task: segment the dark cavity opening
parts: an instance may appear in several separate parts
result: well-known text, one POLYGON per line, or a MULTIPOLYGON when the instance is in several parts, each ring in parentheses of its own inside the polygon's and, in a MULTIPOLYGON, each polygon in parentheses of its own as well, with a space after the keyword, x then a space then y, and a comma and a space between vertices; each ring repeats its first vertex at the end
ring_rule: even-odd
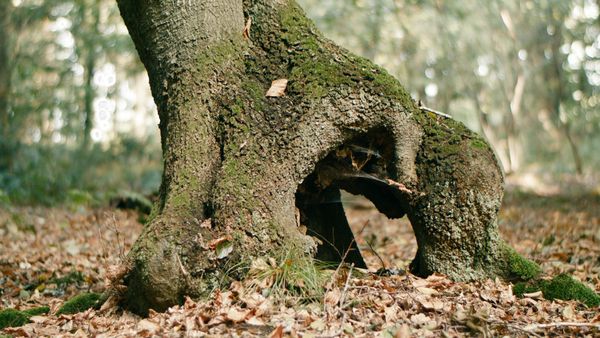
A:
POLYGON ((337 263, 346 262, 362 268, 367 268, 345 214, 341 196, 341 190, 357 195, 361 195, 371 201, 378 211, 391 219, 402 218, 409 208, 409 196, 396 181, 396 176, 393 137, 384 130, 375 130, 348 141, 333 151, 317 164, 314 171, 304 179, 296 191, 296 205, 300 214, 300 225, 306 228, 306 234, 315 237, 319 243, 316 256, 318 260, 337 263))

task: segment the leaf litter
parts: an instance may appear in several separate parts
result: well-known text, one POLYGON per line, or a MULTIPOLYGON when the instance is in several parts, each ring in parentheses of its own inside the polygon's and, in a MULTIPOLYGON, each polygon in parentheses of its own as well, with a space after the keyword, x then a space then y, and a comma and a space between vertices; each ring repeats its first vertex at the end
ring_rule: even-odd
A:
MULTIPOLYGON (((321 300, 283 299, 263 294, 260 288, 269 287, 268 282, 235 282, 226 290, 217 290, 208 301, 200 302, 187 298, 181 306, 175 306, 162 313, 151 311, 148 318, 142 318, 118 308, 115 296, 110 298, 100 310, 90 309, 80 313, 56 316, 56 312, 70 298, 84 292, 102 292, 106 289, 124 287, 118 282, 126 271, 121 262, 142 229, 135 213, 108 209, 83 210, 74 213, 69 209, 18 207, 0 210, 0 280, 1 308, 23 310, 49 305, 50 314, 30 316, 30 323, 20 327, 4 328, 1 333, 12 336, 119 337, 200 337, 204 336, 261 337, 388 337, 437 336, 456 337, 468 335, 493 336, 598 336, 600 332, 600 312, 598 308, 589 308, 576 301, 546 300, 538 293, 525 294, 523 298, 514 296, 511 284, 500 280, 487 280, 470 283, 455 283, 439 273, 424 279, 405 273, 382 277, 372 273, 381 267, 406 269, 417 247, 408 220, 390 221, 370 206, 356 201, 348 204, 347 215, 356 232, 368 221, 369 225, 356 237, 371 271, 341 267, 332 278, 321 300)), ((599 292, 600 284, 600 196, 592 195, 544 197, 512 192, 507 194, 499 222, 503 238, 520 253, 537 261, 548 275, 567 273, 599 292)))

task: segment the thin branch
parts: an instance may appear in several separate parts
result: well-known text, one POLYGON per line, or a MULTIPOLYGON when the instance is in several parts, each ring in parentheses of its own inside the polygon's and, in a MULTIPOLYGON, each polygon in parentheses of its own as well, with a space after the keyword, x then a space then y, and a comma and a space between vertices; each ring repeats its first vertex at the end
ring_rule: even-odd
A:
POLYGON ((600 323, 591 323, 569 322, 554 322, 556 323, 536 324, 531 324, 524 327, 523 326, 523 330, 528 331, 532 331, 540 329, 548 328, 569 327, 586 327, 600 329, 600 323))

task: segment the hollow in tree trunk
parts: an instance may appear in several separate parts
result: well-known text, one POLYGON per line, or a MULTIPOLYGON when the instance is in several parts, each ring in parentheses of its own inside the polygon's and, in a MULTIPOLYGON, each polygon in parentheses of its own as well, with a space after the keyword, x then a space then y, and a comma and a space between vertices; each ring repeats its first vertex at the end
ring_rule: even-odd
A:
POLYGON ((293 0, 223 0, 201 1, 173 0, 119 0, 120 10, 149 75, 151 87, 159 111, 164 167, 160 196, 152 217, 129 254, 130 270, 125 279, 128 287, 124 304, 142 315, 150 308, 162 310, 181 301, 184 295, 199 297, 208 295, 225 278, 243 278, 243 267, 256 258, 293 250, 323 260, 338 262, 343 258, 358 266, 365 266, 339 202, 335 202, 341 189, 368 197, 382 213, 393 219, 407 214, 413 226, 419 249, 410 267, 415 274, 424 276, 438 271, 458 280, 471 280, 491 276, 512 277, 514 266, 509 258, 514 252, 504 246, 497 235, 496 217, 503 193, 503 177, 492 150, 484 140, 454 120, 420 109, 398 82, 383 69, 339 47, 323 37, 293 0), (265 95, 273 80, 288 79, 284 96, 269 97, 265 95))

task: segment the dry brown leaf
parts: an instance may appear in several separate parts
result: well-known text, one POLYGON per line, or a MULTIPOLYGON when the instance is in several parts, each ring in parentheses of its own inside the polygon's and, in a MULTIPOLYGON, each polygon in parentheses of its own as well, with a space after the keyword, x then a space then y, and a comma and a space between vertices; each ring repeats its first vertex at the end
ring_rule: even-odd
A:
POLYGON ((420 304, 427 310, 439 311, 443 310, 445 303, 439 300, 433 299, 431 300, 426 300, 420 301, 420 304))
POLYGON ((160 325, 148 319, 144 319, 137 323, 137 329, 143 331, 147 331, 152 334, 157 333, 160 329, 160 325))
POLYGON ((243 32, 243 37, 246 39, 250 39, 250 30, 252 22, 252 18, 250 17, 248 17, 248 18, 245 25, 243 32))
POLYGON ((38 324, 41 324, 49 320, 47 316, 33 316, 29 318, 31 322, 38 324))
POLYGON ((247 318, 245 322, 250 325, 257 326, 263 326, 265 325, 264 321, 263 321, 255 316, 251 316, 253 317, 247 318))
POLYGON ((319 331, 323 331, 327 326, 327 324, 322 320, 324 319, 318 319, 314 321, 308 326, 312 329, 319 331))
POLYGON ((278 325, 270 334, 269 337, 272 338, 282 338, 283 336, 283 327, 282 325, 278 325))
POLYGON ((339 288, 334 288, 326 293, 324 297, 324 301, 326 305, 334 306, 338 304, 341 298, 341 292, 339 288))
POLYGON ((285 95, 285 90, 287 86, 288 80, 286 79, 279 79, 272 81, 271 87, 269 89, 266 94, 266 97, 280 97, 285 95))
POLYGON ((213 250, 220 244, 227 241, 232 241, 233 238, 229 235, 227 235, 219 238, 215 239, 210 242, 209 243, 209 248, 213 250))
POLYGON ((410 320, 413 324, 418 325, 423 325, 431 321, 431 318, 422 313, 418 313, 410 317, 410 320))
POLYGON ((438 294, 438 291, 434 289, 425 287, 420 287, 416 289, 421 293, 425 295, 431 296, 432 295, 438 294))
POLYGON ((235 323, 239 322, 244 321, 247 315, 248 315, 250 311, 243 311, 239 310, 234 307, 230 307, 232 308, 229 308, 226 314, 226 318, 230 321, 234 322, 235 323))
POLYGON ((542 291, 536 291, 538 292, 529 293, 525 293, 524 292, 523 297, 535 299, 541 299, 543 298, 543 294, 542 291))

